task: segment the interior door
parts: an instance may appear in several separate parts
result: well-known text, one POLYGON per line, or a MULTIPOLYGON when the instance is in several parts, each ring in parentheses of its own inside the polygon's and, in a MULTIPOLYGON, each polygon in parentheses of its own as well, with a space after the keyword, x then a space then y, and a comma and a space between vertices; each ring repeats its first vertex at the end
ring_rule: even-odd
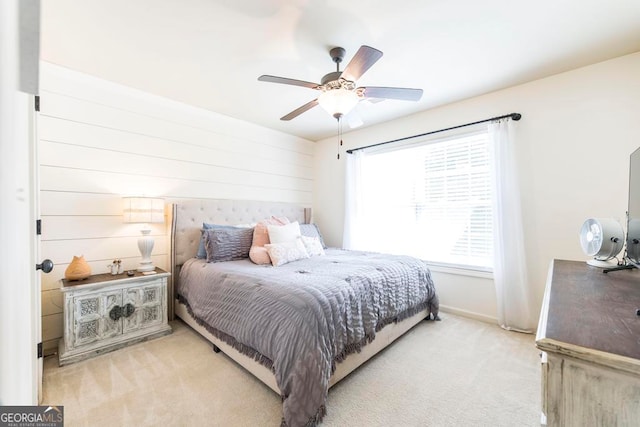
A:
POLYGON ((38 146, 39 84, 40 78, 39 68, 40 58, 40 13, 41 9, 40 0, 19 0, 19 90, 26 94, 30 94, 28 106, 28 136, 30 183, 30 238, 31 268, 33 273, 30 277, 32 286, 31 302, 32 306, 32 342, 36 347, 36 354, 31 352, 32 366, 35 366, 34 386, 38 405, 42 400, 43 355, 42 348, 41 284, 41 273, 50 273, 53 269, 53 263, 48 259, 41 260, 40 239, 41 230, 39 197, 40 193, 38 146))
MULTIPOLYGON (((0 390, 0 405, 38 405, 41 388, 42 359, 38 359, 38 344, 41 339, 40 298, 39 275, 35 267, 38 254, 35 217, 37 206, 36 164, 35 117, 33 110, 33 94, 37 93, 39 56, 39 0, 2 0, 0 5, 0 192, 2 199, 0 206, 0 258, 3 263, 3 279, 0 285, 0 390)), ((42 269, 48 263, 40 263, 42 269)))

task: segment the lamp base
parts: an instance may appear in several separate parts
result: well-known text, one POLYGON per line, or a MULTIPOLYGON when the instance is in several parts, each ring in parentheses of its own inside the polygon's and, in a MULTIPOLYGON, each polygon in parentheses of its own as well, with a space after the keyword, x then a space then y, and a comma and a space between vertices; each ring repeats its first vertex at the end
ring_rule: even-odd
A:
POLYGON ((141 230, 142 236, 138 240, 138 247, 140 251, 142 258, 136 271, 143 272, 152 271, 156 269, 151 259, 151 255, 154 245, 154 240, 149 234, 151 230, 144 228, 146 229, 141 230))
POLYGON ((141 262, 138 267, 137 270, 139 272, 144 272, 151 271, 155 270, 156 267, 154 266, 152 262, 144 263, 146 262, 141 262))

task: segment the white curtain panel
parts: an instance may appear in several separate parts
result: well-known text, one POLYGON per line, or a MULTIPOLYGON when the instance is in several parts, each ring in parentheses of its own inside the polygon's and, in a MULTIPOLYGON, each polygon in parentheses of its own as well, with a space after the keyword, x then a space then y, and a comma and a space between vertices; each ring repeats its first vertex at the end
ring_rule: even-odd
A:
POLYGON ((365 154, 361 151, 356 151, 347 155, 346 164, 345 197, 345 209, 343 235, 343 248, 352 250, 362 249, 362 221, 360 217, 363 207, 362 194, 361 163, 365 154))
POLYGON ((499 324, 505 329, 523 332, 534 332, 535 321, 532 315, 532 299, 527 277, 527 258, 525 253, 519 185, 514 151, 513 124, 509 118, 489 123, 488 129, 491 140, 491 151, 494 166, 493 183, 494 266, 493 271, 497 297, 498 317, 499 324))

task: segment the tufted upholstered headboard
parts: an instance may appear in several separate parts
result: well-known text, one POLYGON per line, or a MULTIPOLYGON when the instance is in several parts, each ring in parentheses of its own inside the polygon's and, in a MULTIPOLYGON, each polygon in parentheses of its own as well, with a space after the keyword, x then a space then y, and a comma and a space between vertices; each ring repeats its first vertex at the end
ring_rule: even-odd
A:
POLYGON ((297 221, 301 223, 309 222, 311 210, 297 205, 285 203, 260 201, 201 199, 188 199, 174 202, 172 206, 171 231, 171 275, 168 304, 169 308, 169 318, 173 320, 173 313, 174 291, 178 282, 180 266, 188 259, 196 256, 201 234, 202 223, 209 223, 228 225, 251 224, 272 216, 285 216, 291 221, 297 221))

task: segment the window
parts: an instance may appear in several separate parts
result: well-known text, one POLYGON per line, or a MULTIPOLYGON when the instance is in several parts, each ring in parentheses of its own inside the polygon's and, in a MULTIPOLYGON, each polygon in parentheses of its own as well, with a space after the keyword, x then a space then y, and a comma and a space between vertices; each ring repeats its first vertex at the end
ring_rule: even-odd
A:
POLYGON ((415 256, 433 263, 451 265, 482 270, 492 270, 492 194, 489 141, 487 131, 430 141, 378 152, 371 151, 362 156, 360 161, 359 208, 358 219, 362 222, 358 247, 362 249, 415 256))

